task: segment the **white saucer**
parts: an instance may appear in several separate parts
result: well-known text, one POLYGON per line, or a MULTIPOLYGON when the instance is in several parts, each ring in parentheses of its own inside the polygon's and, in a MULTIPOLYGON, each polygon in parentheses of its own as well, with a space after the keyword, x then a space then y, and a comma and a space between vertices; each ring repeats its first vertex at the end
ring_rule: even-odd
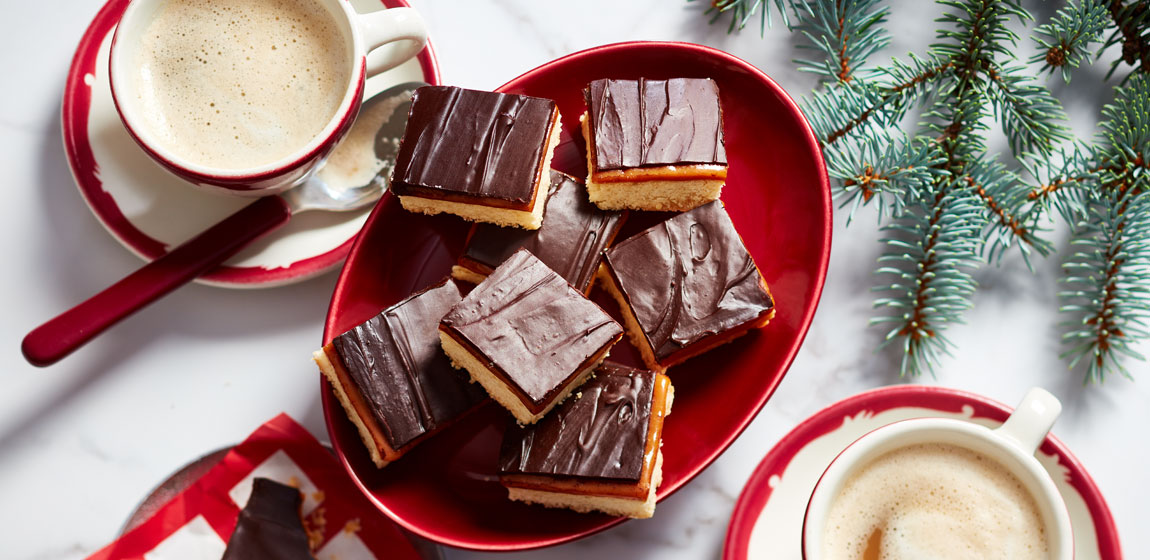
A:
MULTIPOLYGON (((250 203, 250 199, 223 197, 196 190, 152 161, 130 138, 114 109, 108 81, 108 53, 114 27, 129 0, 110 0, 99 12, 80 41, 68 75, 62 109, 62 130, 66 151, 74 179, 87 204, 106 229, 130 251, 150 261, 250 203)), ((348 213, 307 213, 296 217, 287 225, 247 247, 223 265, 196 279, 200 283, 224 287, 245 288, 268 287, 296 282, 319 275, 340 265, 371 209, 348 213)), ((413 80, 439 84, 439 74, 431 44, 418 57, 367 81, 365 95, 370 96, 390 86, 413 80)), ((380 0, 359 0, 351 2, 359 12, 380 9, 380 0)), ((408 6, 405 0, 382 0, 382 7, 408 6)))
MULTIPOLYGON (((840 401, 815 414, 793 429, 767 454, 752 474, 735 507, 727 533, 723 556, 727 560, 757 558, 800 560, 803 517, 810 496, 820 476, 834 458, 853 441, 872 430, 899 420, 923 417, 944 417, 964 419, 991 427, 998 427, 1009 415, 1012 409, 979 395, 946 388, 916 385, 901 385, 868 391, 840 401)), ((1071 517, 1076 560, 1120 560, 1122 556, 1116 527, 1108 507, 1099 490, 1083 466, 1055 436, 1049 435, 1036 454, 1061 491, 1071 517)))

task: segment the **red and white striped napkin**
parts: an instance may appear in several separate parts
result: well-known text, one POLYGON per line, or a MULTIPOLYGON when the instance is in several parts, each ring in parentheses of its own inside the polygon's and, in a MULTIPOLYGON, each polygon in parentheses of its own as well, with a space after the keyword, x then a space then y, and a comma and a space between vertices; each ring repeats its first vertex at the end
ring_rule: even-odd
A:
POLYGON ((146 560, 219 560, 234 529, 240 511, 248 501, 254 477, 264 477, 295 487, 302 492, 305 525, 313 539, 313 550, 318 560, 419 559, 420 555, 396 525, 380 513, 361 493, 349 478, 337 459, 305 429, 285 414, 280 414, 260 427, 243 442, 230 450, 218 464, 146 520, 89 558, 93 560, 141 559, 146 560))

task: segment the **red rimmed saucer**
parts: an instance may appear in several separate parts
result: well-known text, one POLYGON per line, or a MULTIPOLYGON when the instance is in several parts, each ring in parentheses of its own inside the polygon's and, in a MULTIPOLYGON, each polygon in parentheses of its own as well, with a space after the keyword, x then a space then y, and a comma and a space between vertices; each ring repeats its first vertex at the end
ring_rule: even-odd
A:
MULTIPOLYGON (((944 417, 964 419, 991 427, 999 426, 1010 415, 1011 408, 980 395, 947 388, 913 385, 902 385, 871 390, 845 399, 825 408, 801 423, 779 441, 757 466, 736 503, 724 545, 723 559, 767 558, 789 560, 801 560, 801 531, 804 511, 818 478, 838 453, 857 438, 874 429, 899 420, 924 417, 944 417)), ((1116 526, 1101 492, 1083 466, 1057 437, 1049 435, 1036 454, 1059 488, 1070 512, 1077 560, 1120 560, 1122 556, 1116 526)))
MULTIPOLYGON (((578 120, 584 109, 582 90, 591 80, 601 78, 712 77, 720 88, 729 171, 722 198, 737 229, 771 287, 779 312, 765 328, 672 368, 668 373, 676 387, 674 410, 667 420, 663 432, 664 476, 657 498, 666 498, 691 480, 730 446, 768 400, 800 348, 821 295, 830 251, 831 203, 825 166, 811 130, 793 100, 761 70, 723 51, 687 43, 635 42, 596 47, 549 62, 508 82, 498 90, 555 99, 563 117, 564 131, 551 166, 581 176, 587 172, 578 120)), ((507 500, 507 492, 497 481, 497 459, 507 412, 497 406, 485 406, 381 470, 376 468, 330 387, 321 378, 320 385, 326 424, 334 447, 356 484, 385 514, 410 531, 445 545, 481 550, 520 550, 554 545, 584 537, 622 523, 622 518, 537 507, 507 500)), ((408 213, 390 193, 379 203, 354 246, 335 289, 323 334, 326 342, 410 294, 447 276, 463 247, 469 224, 453 216, 426 216, 408 213)), ((631 213, 620 239, 658 222, 651 214, 631 213)), ((625 341, 614 346, 609 359, 639 365, 637 352, 625 341)), ((597 289, 592 298, 618 318, 617 305, 597 289)))
MULTIPOLYGON (((62 135, 72 175, 83 198, 102 225, 124 246, 142 259, 150 261, 242 208, 252 200, 208 194, 193 188, 149 158, 130 137, 115 111, 108 81, 108 52, 112 33, 129 0, 110 0, 98 13, 82 37, 68 73, 62 105, 62 135)), ((288 284, 316 276, 341 265, 369 213, 368 209, 349 213, 314 212, 299 215, 284 227, 250 245, 221 266, 198 278, 196 282, 223 287, 254 288, 288 284)), ((439 72, 431 44, 413 60, 368 80, 364 91, 368 97, 392 85, 413 80, 439 84, 439 72)), ((385 7, 409 6, 406 0, 380 0, 385 7)), ((353 2, 360 9, 374 9, 379 3, 368 0, 353 2)))

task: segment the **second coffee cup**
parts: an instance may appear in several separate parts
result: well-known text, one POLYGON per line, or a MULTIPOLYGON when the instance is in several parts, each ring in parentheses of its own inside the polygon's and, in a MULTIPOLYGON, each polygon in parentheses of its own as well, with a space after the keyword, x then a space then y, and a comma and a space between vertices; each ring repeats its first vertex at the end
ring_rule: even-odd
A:
POLYGON ((189 182, 212 191, 243 196, 262 196, 297 186, 313 172, 349 129, 362 101, 365 79, 410 59, 424 47, 427 32, 420 16, 411 8, 395 8, 362 15, 354 13, 348 2, 337 0, 133 0, 122 16, 114 36, 109 60, 111 88, 117 110, 130 135, 154 160, 189 182), (366 54, 387 44, 387 52, 373 58, 374 64, 369 68, 366 54))
POLYGON ((810 498, 804 520, 802 538, 804 560, 932 558, 990 558, 1072 560, 1073 543, 1068 511, 1055 484, 1033 455, 1060 413, 1061 404, 1045 390, 1032 389, 1006 423, 995 431, 964 420, 934 418, 912 419, 890 424, 866 434, 847 447, 824 472, 810 498))

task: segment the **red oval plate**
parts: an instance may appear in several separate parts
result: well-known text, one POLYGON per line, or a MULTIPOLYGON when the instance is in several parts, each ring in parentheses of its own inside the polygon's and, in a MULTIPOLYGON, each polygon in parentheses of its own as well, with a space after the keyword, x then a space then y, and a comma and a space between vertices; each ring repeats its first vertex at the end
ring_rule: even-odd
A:
MULTIPOLYGON (((724 545, 723 558, 727 560, 767 557, 788 560, 801 560, 801 528, 808 499, 819 477, 840 451, 862 435, 889 423, 910 418, 933 417, 960 418, 992 427, 1000 425, 1012 412, 1012 408, 980 395, 947 388, 913 385, 902 385, 871 390, 832 404, 807 419, 780 440, 755 469, 736 503, 724 545)), ((1122 556, 1116 526, 1101 492, 1085 469, 1060 440, 1051 433, 1035 455, 1055 481, 1065 500, 1071 519, 1077 560, 1120 560, 1122 556)))
MULTIPOLYGON (((772 288, 779 312, 769 326, 670 370, 677 399, 664 431, 664 479, 657 496, 663 499, 687 483, 731 444, 766 402, 789 367, 804 338, 821 294, 830 250, 832 208, 825 167, 812 132, 794 101, 762 71, 727 53, 693 44, 642 42, 600 46, 550 62, 507 83, 498 90, 556 99, 563 117, 564 137, 552 166, 582 177, 586 173, 578 119, 584 110, 582 90, 593 78, 711 77, 719 84, 730 172, 722 198, 740 234, 772 288)), ((450 546, 484 550, 512 550, 548 546, 586 536, 622 522, 620 518, 535 507, 509 501, 496 476, 496 462, 506 412, 491 403, 383 470, 374 468, 354 428, 327 387, 320 383, 325 417, 334 448, 361 489, 392 519, 419 535, 450 546)), ((430 217, 403 212, 396 198, 388 195, 379 203, 353 248, 336 287, 325 326, 324 343, 391 304, 447 275, 462 247, 469 224, 450 216, 430 217)), ((633 213, 621 236, 653 224, 656 216, 633 213)), ((623 341, 612 350, 611 359, 638 364, 635 351, 623 341)), ((599 292, 595 299, 617 316, 618 308, 599 292)))

